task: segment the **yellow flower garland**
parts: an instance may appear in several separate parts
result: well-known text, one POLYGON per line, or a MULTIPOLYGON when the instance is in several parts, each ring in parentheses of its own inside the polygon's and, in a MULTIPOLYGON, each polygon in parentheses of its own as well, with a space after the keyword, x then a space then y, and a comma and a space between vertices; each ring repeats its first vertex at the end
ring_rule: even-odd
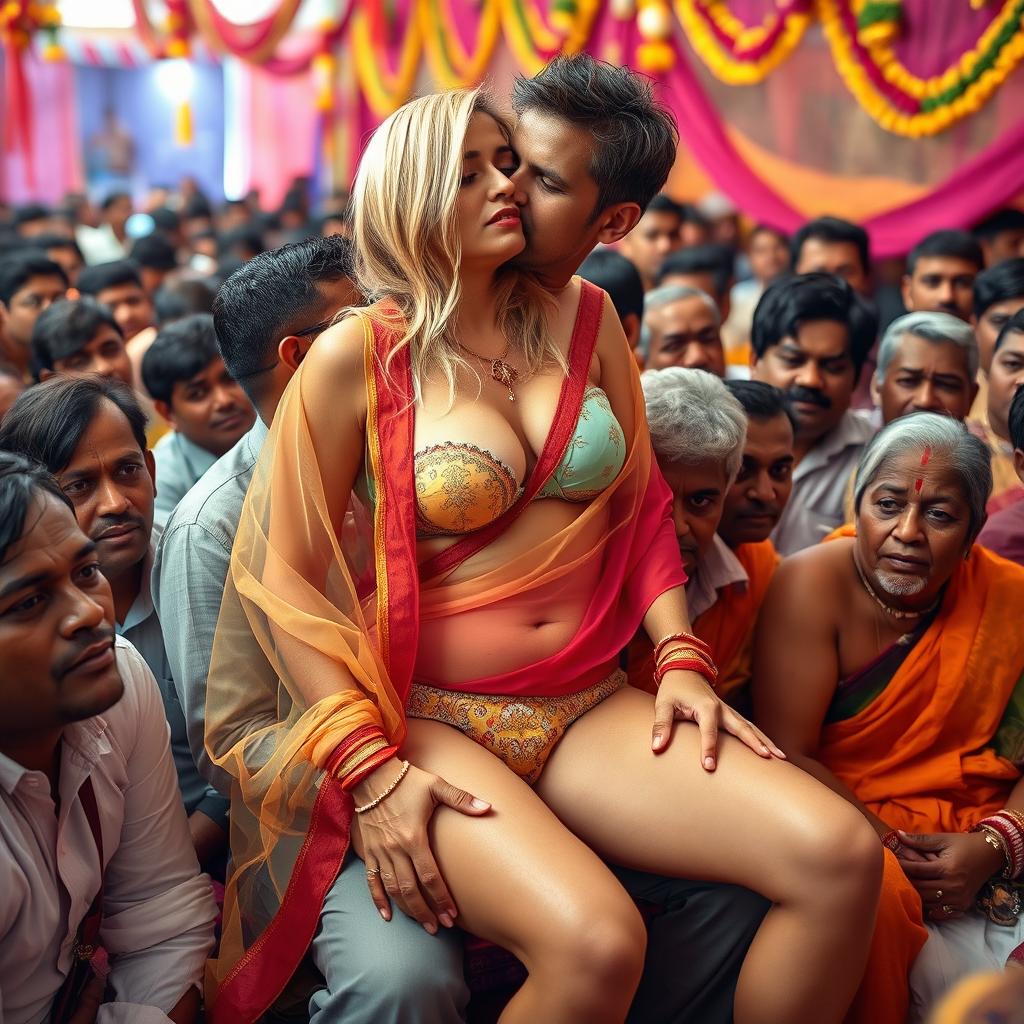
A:
POLYGON ((475 43, 472 54, 466 52, 446 0, 419 0, 418 6, 426 56, 433 76, 442 89, 473 87, 481 81, 493 56, 501 31, 501 17, 500 0, 483 0, 475 43))
POLYGON ((354 60, 357 78, 368 104, 376 117, 382 120, 391 114, 410 98, 414 87, 423 46, 420 17, 413 11, 408 22, 400 53, 398 70, 394 74, 384 67, 375 50, 368 18, 364 10, 361 8, 353 13, 351 24, 351 50, 354 60))
MULTIPOLYGON (((718 79, 731 85, 749 85, 761 82, 777 67, 786 60, 801 41, 811 21, 811 14, 788 14, 786 25, 777 42, 770 52, 755 61, 739 61, 724 51, 714 33, 697 9, 700 0, 674 0, 675 11, 694 50, 718 79)), ((736 40, 739 47, 750 47, 762 42, 768 31, 766 24, 747 27, 735 17, 724 3, 714 2, 703 5, 708 14, 724 33, 736 40)))

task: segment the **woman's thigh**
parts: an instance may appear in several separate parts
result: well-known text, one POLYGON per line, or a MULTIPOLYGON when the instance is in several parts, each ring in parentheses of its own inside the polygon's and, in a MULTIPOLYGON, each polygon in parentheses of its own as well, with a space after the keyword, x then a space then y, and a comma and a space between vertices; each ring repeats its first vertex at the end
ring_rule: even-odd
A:
POLYGON ((492 805, 489 814, 473 818, 441 805, 435 812, 430 828, 433 851, 459 911, 459 926, 513 951, 530 966, 530 959, 548 951, 567 935, 600 921, 623 924, 627 930, 638 925, 642 944, 642 925, 632 902, 601 859, 562 824, 534 791, 491 753, 449 725, 412 718, 401 756, 492 805))
POLYGON ((791 894, 794 874, 823 853, 843 857, 842 837, 858 827, 859 814, 853 807, 805 773, 783 760, 761 758, 732 736, 720 732, 718 766, 709 774, 700 764, 699 730, 690 722, 676 722, 668 749, 656 755, 650 750, 654 703, 651 695, 626 687, 575 721, 552 754, 536 787, 538 794, 576 835, 608 860, 647 871, 741 884, 777 901, 791 894), (822 848, 830 832, 836 833, 835 851, 822 848))

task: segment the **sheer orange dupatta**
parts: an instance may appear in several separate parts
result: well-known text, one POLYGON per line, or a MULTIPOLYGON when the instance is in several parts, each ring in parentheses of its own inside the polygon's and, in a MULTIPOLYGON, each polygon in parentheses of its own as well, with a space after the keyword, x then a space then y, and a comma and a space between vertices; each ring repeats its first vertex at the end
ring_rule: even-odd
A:
POLYGON ((670 494, 653 461, 637 373, 632 369, 633 417, 622 423, 627 445, 625 466, 612 484, 585 507, 575 523, 513 562, 451 584, 450 570, 505 530, 560 462, 573 435, 601 320, 604 294, 584 282, 565 384, 551 432, 523 499, 498 523, 456 543, 420 571, 416 562, 412 384, 408 348, 391 353, 393 333, 364 318, 368 453, 377 496, 373 519, 354 496, 342 516, 326 494, 310 433, 304 367, 299 368, 280 405, 248 492, 232 555, 208 682, 206 742, 211 756, 234 780, 231 817, 232 873, 226 890, 220 959, 212 965, 207 1005, 213 1023, 254 1021, 276 1000, 296 970, 316 930, 325 895, 339 872, 348 848, 353 803, 338 782, 334 771, 367 734, 379 731, 396 746, 404 739, 404 699, 412 679, 421 616, 441 617, 533 592, 542 601, 545 587, 562 584, 591 559, 601 559, 601 587, 586 598, 583 624, 569 647, 543 663, 503 677, 478 681, 486 692, 554 692, 613 660, 658 594, 685 581, 670 520, 670 494))

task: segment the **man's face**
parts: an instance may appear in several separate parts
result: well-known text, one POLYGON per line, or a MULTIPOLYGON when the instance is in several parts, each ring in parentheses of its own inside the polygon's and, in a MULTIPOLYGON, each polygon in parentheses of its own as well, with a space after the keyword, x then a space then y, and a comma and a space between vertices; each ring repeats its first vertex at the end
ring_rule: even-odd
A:
POLYGON ((66 724, 90 718, 110 708, 124 694, 114 655, 114 610, 110 587, 101 570, 95 548, 77 524, 73 512, 54 496, 40 494, 28 508, 21 538, 8 549, 0 569, 0 691, 0 748, 59 730, 66 724))
POLYGON ((216 357, 199 373, 189 380, 174 382, 170 404, 158 403, 158 409, 178 431, 191 441, 219 457, 231 448, 254 425, 255 411, 241 387, 228 373, 222 359, 216 357))
POLYGON ((80 528, 96 545, 96 552, 106 578, 115 578, 139 564, 147 555, 152 527, 155 493, 152 453, 140 449, 126 417, 112 402, 103 399, 91 423, 80 440, 69 463, 56 475, 63 491, 72 502, 80 528))
POLYGON ((83 266, 83 261, 75 249, 68 247, 56 247, 46 251, 46 257, 58 264, 66 273, 71 286, 75 286, 79 272, 83 266))
POLYGON ((1004 261, 1024 255, 1024 230, 1015 228, 999 233, 990 240, 981 242, 985 254, 987 266, 993 266, 1004 261))
POLYGON ((741 468, 726 496, 718 533, 732 549, 744 543, 758 543, 768 539, 784 510, 792 489, 794 431, 789 419, 783 412, 767 420, 749 418, 741 468))
POLYGON ((966 419, 977 392, 977 384, 969 372, 967 351, 952 342, 931 342, 910 334, 904 334, 880 385, 871 383, 886 424, 914 412, 925 411, 945 414, 961 421, 966 419))
POLYGON ((9 338, 24 351, 26 360, 30 349, 31 334, 38 316, 54 302, 64 297, 66 292, 66 285, 60 277, 44 275, 31 277, 21 288, 12 295, 6 309, 5 331, 9 338))
POLYGON ((993 359, 989 375, 988 410, 990 424, 999 437, 1009 441, 1009 430, 1008 419, 1010 407, 1017 390, 1024 382, 1024 333, 1010 332, 1005 336, 1002 344, 993 359))
POLYGON ((971 319, 973 308, 973 284, 979 270, 972 262, 953 256, 924 256, 917 260, 913 274, 904 277, 902 288, 903 301, 908 311, 940 311, 949 313, 967 321, 971 319))
POLYGON ((0 425, 3 420, 25 388, 24 382, 6 374, 0 374, 0 425))
POLYGON ((592 219, 598 199, 598 187, 590 173, 593 145, 590 133, 560 118, 526 109, 520 117, 514 133, 513 146, 520 158, 520 165, 512 178, 518 194, 526 199, 521 211, 526 246, 517 262, 531 269, 541 271, 574 262, 577 267, 596 243, 601 221, 592 219))
POLYGON ((125 340, 130 340, 147 327, 154 326, 155 314, 151 300, 142 287, 131 282, 127 282, 104 289, 97 294, 97 300, 110 308, 116 321, 121 328, 125 340))
POLYGON ((662 262, 672 252, 681 247, 680 218, 670 211, 647 210, 623 242, 623 253, 633 262, 648 288, 652 283, 662 262))
MULTIPOLYGON (((132 385, 132 368, 123 339, 118 331, 109 324, 102 324, 89 343, 77 352, 65 358, 54 361, 54 372, 77 376, 94 373, 107 378, 120 380, 130 386, 132 385)), ((45 378, 50 375, 43 372, 40 376, 45 378)))
POLYGON ((813 444, 835 427, 848 409, 856 382, 856 373, 849 351, 849 334, 845 324, 829 321, 809 321, 799 326, 795 337, 784 337, 752 365, 752 378, 774 385, 787 393, 798 422, 798 438, 805 443, 813 444))
POLYGON ((725 375, 725 358, 715 314, 704 300, 698 297, 690 297, 666 304, 651 311, 645 316, 645 323, 652 333, 646 364, 648 369, 661 369, 676 366, 691 369, 702 369, 721 377, 725 375))
POLYGON ((868 295, 870 290, 867 269, 863 266, 857 245, 851 242, 830 242, 815 238, 808 238, 803 244, 794 268, 796 273, 825 272, 845 279, 853 289, 863 295, 868 295))
POLYGON ((692 466, 658 460, 661 470, 673 494, 673 520, 684 567, 688 574, 692 574, 700 559, 712 546, 722 513, 723 504, 728 484, 728 479, 724 465, 712 459, 692 466))
POLYGON ((748 256, 753 276, 764 285, 773 280, 787 269, 789 261, 789 252, 787 246, 779 236, 770 231, 760 231, 751 238, 748 250, 748 256))
POLYGON ((975 334, 978 345, 980 366, 985 372, 989 371, 999 332, 1015 313, 1024 308, 1024 295, 996 302, 987 308, 977 320, 975 326, 975 334))

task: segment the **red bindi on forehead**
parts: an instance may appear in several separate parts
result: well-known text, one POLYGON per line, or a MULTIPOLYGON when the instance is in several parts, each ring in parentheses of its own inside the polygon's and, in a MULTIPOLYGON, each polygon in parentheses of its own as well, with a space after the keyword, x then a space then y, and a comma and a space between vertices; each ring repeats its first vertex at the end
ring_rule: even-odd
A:
MULTIPOLYGON (((932 456, 932 450, 930 446, 926 445, 922 454, 920 464, 922 468, 928 465, 932 456)), ((915 493, 920 494, 923 487, 923 478, 920 477, 915 480, 915 493)))

